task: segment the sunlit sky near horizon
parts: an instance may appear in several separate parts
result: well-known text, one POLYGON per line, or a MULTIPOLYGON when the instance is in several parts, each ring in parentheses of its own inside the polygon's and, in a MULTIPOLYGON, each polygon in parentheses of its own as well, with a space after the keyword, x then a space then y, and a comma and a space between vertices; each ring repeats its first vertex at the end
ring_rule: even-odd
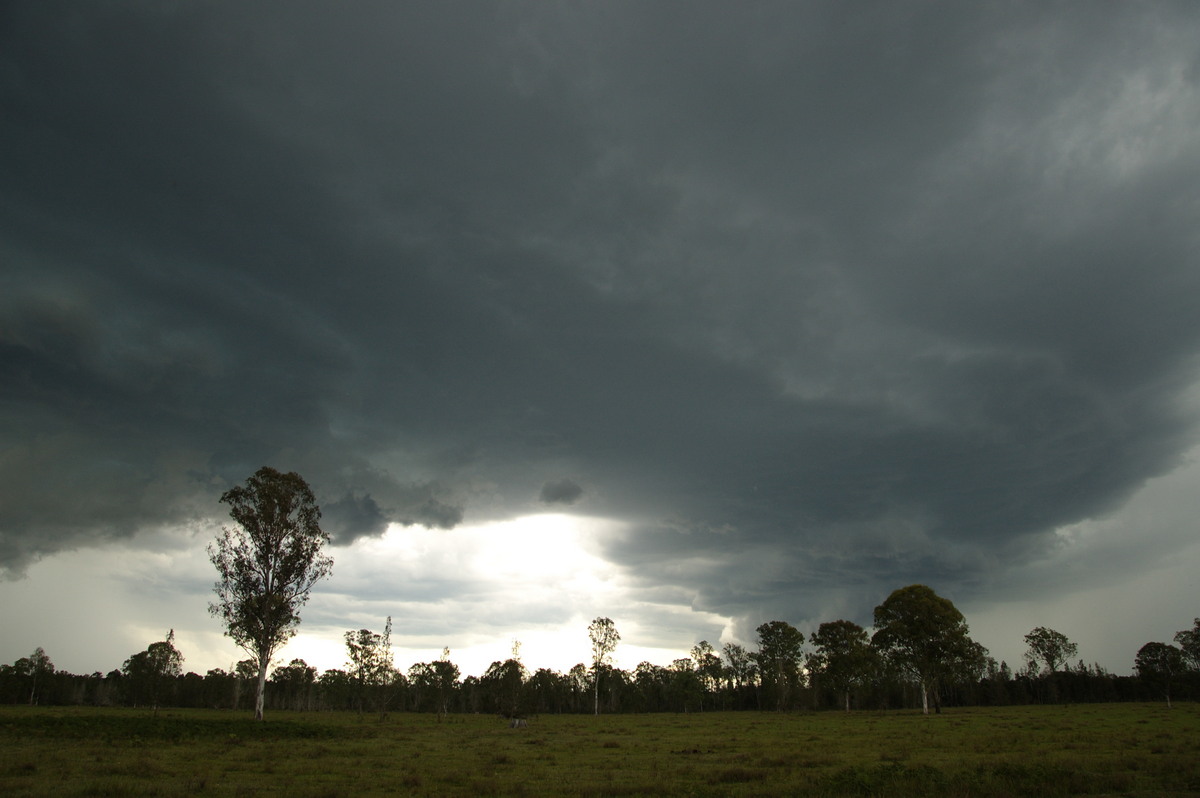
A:
POLYGON ((218 496, 265 464, 303 474, 321 503, 336 568, 305 609, 299 637, 281 654, 327 668, 343 665, 342 632, 393 623, 400 666, 450 653, 464 673, 480 673, 519 640, 526 665, 564 670, 588 658, 587 623, 611 616, 622 636, 618 664, 668 663, 702 639, 753 646, 758 624, 783 619, 806 631, 841 617, 869 626, 873 609, 895 588, 922 582, 955 602, 991 655, 1018 668, 1029 629, 1049 625, 1078 643, 1080 658, 1126 674, 1143 642, 1169 639, 1200 614, 1200 192, 1200 4, 991 3, 425 2, 288 3, 17 0, 0 10, 0 612, 0 661, 11 662, 41 645, 60 669, 107 672, 173 628, 189 669, 201 671, 243 658, 206 611, 215 575, 204 549, 226 517, 218 496))

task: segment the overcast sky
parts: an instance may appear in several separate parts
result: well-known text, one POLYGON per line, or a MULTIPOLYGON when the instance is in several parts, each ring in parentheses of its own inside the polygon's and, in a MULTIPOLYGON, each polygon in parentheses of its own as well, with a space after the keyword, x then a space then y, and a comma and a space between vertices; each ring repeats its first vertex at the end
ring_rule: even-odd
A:
POLYGON ((520 639, 526 664, 564 669, 588 657, 587 622, 610 615, 623 636, 618 663, 668 662, 700 639, 754 645, 757 624, 779 618, 806 630, 842 617, 870 626, 872 611, 892 590, 919 581, 954 601, 991 654, 1018 667, 1029 629, 1049 625, 1079 643, 1081 658, 1127 674, 1138 646, 1192 626, 1200 561, 1200 6, 1194 3, 438 2, 17 2, 0 11, 0 662, 44 648, 60 669, 106 672, 174 627, 189 670, 225 667, 242 656, 205 612, 215 574, 203 551, 227 517, 217 497, 264 465, 302 473, 320 500, 336 566, 305 610, 301 637, 283 652, 325 668, 343 665, 342 631, 394 620, 399 665, 436 658, 445 645, 466 673, 479 673, 520 639))

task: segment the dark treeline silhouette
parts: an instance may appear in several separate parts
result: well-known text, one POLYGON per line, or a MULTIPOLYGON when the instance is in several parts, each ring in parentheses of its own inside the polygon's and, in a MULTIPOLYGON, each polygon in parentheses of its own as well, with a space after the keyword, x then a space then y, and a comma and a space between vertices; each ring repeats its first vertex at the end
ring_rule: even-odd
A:
MULTIPOLYGON (((607 667, 601 680, 599 693, 602 712, 695 712, 725 710, 843 710, 844 694, 811 674, 780 705, 757 673, 738 681, 724 661, 718 674, 703 674, 688 657, 664 666, 643 662, 631 671, 607 667)), ((414 665, 390 687, 389 709, 397 711, 493 713, 507 716, 594 712, 592 671, 581 664, 564 673, 542 667, 531 673, 517 660, 492 663, 482 676, 470 675, 440 689, 429 663, 414 665)), ((1081 662, 1055 674, 1012 673, 1006 664, 990 662, 983 679, 947 683, 941 687, 941 706, 971 706, 1164 700, 1160 688, 1136 676, 1118 676, 1081 662)), ((53 669, 33 677, 22 661, 0 667, 0 702, 11 704, 122 706, 154 707, 155 699, 148 684, 119 670, 80 675, 53 669)), ((267 710, 364 710, 362 691, 346 670, 332 669, 320 673, 300 659, 274 669, 265 696, 267 710)), ((254 710, 258 670, 249 659, 231 671, 215 668, 202 675, 190 671, 164 680, 157 688, 157 706, 254 710)), ((853 710, 921 707, 918 684, 882 677, 866 684, 850 697, 853 710)), ((1200 699, 1200 676, 1194 671, 1181 674, 1171 694, 1174 701, 1200 699)))
MULTIPOLYGON (((403 672, 390 665, 390 620, 383 636, 363 630, 347 634, 348 668, 320 671, 297 658, 272 670, 264 697, 266 709, 300 711, 336 710, 364 712, 489 713, 515 718, 554 713, 612 713, 900 709, 904 708, 1112 702, 1200 700, 1200 622, 1175 636, 1176 645, 1148 642, 1134 657, 1136 676, 1116 676, 1094 664, 1064 662, 1056 654, 1076 649, 1063 634, 1039 627, 1025 637, 1031 648, 1018 671, 992 658, 966 635, 966 624, 951 604, 921 585, 897 590, 877 611, 875 636, 848 620, 825 623, 809 639, 785 621, 772 621, 759 626, 759 646, 754 652, 732 643, 718 650, 704 640, 667 666, 643 662, 631 670, 619 669, 600 656, 590 667, 580 662, 565 673, 543 668, 530 672, 520 660, 518 642, 510 658, 492 663, 483 674, 462 677, 446 649, 439 660, 415 664, 403 672), (915 611, 921 633, 907 639, 895 620, 915 611), (928 636, 940 634, 935 660, 921 659, 928 636), (941 633, 931 619, 938 611, 946 620, 941 633)), ((252 659, 202 674, 183 672, 172 634, 129 658, 121 669, 82 676, 57 670, 42 648, 10 665, 0 665, 0 702, 14 704, 205 708, 254 711, 258 692, 258 666, 252 659)))

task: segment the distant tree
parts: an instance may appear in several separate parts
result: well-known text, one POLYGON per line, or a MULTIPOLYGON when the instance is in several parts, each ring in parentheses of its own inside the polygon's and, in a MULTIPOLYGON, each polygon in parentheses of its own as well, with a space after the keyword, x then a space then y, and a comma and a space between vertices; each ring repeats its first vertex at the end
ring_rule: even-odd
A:
POLYGON ((433 668, 435 676, 435 683, 439 706, 439 717, 447 716, 449 709, 449 702, 454 690, 458 683, 460 676, 460 669, 450 661, 450 651, 449 647, 444 647, 441 658, 433 663, 433 668))
POLYGON ((39 646, 29 657, 24 657, 15 661, 12 667, 13 673, 18 680, 24 682, 29 705, 33 706, 39 702, 40 691, 55 673, 55 667, 43 648, 39 646))
POLYGON ((223 494, 220 501, 229 505, 236 528, 225 528, 207 552, 220 577, 214 588, 218 599, 209 605, 209 612, 223 620, 227 635, 256 660, 258 675, 254 718, 262 720, 267 669, 275 652, 294 635, 300 621, 299 612, 317 582, 331 573, 333 560, 321 552, 330 537, 319 527, 320 510, 307 483, 295 472, 285 474, 265 466, 249 478, 244 486, 236 486, 223 494))
POLYGON ((843 696, 845 712, 849 712, 851 691, 866 681, 875 669, 875 653, 866 630, 857 624, 845 619, 821 624, 811 638, 814 650, 809 659, 809 668, 822 683, 843 696))
POLYGON ((356 687, 358 711, 362 712, 367 704, 371 704, 382 716, 386 715, 387 707, 398 675, 395 669, 390 639, 393 620, 388 615, 383 634, 376 633, 366 629, 345 632, 344 637, 348 653, 350 678, 356 687))
POLYGON ((450 700, 459 684, 460 669, 450 661, 450 651, 448 647, 443 649, 441 658, 432 662, 415 664, 409 668, 409 681, 414 693, 414 698, 421 707, 427 698, 431 700, 440 720, 448 713, 450 700))
POLYGON ((341 669, 332 668, 322 671, 316 682, 318 694, 323 708, 342 710, 350 710, 354 708, 355 693, 349 674, 341 669))
POLYGON ((997 662, 993 657, 986 657, 984 676, 987 684, 986 703, 994 705, 1003 705, 1010 702, 1008 690, 1012 680, 1011 670, 1005 661, 997 662))
POLYGON ((929 714, 929 692, 934 691, 936 706, 940 712, 940 699, 936 691, 940 680, 954 677, 972 665, 982 667, 982 648, 968 637, 968 626, 963 616, 948 599, 939 596, 927 586, 917 584, 895 590, 874 612, 875 633, 872 639, 873 645, 896 669, 912 678, 920 686, 923 714, 929 714))
POLYGON ((1192 629, 1180 631, 1174 636, 1174 640, 1179 646, 1188 666, 1193 670, 1200 670, 1200 618, 1196 618, 1192 629))
POLYGON ((135 654, 125 661, 121 671, 126 677, 135 702, 140 699, 149 703, 156 714, 166 690, 182 673, 183 656, 174 645, 174 633, 172 628, 164 641, 151 643, 146 650, 135 654))
POLYGON ((1171 690, 1174 681, 1184 669, 1184 659, 1182 651, 1175 646, 1160 642, 1150 642, 1140 648, 1135 659, 1135 669, 1139 678, 1149 687, 1163 695, 1169 709, 1171 706, 1171 690))
POLYGON ((523 664, 517 659, 509 658, 503 661, 495 661, 489 666, 480 679, 480 685, 483 691, 487 710, 509 719, 524 717, 527 713, 524 697, 524 685, 528 674, 523 664))
POLYGON ((1024 636, 1024 640, 1029 648, 1025 656, 1027 660, 1035 665, 1042 664, 1051 675, 1059 670, 1077 655, 1078 646, 1061 633, 1044 627, 1037 627, 1024 636))
POLYGON ((572 710, 577 712, 585 710, 587 693, 592 691, 593 680, 589 675, 588 667, 583 663, 577 663, 569 669, 566 676, 571 695, 572 710))
POLYGON ((179 707, 194 708, 201 708, 206 706, 205 698, 204 677, 192 671, 188 671, 176 678, 174 686, 174 704, 179 707))
POLYGON ((752 655, 757 664, 763 687, 775 700, 775 709, 780 710, 788 708, 802 677, 801 668, 804 657, 803 647, 805 642, 805 635, 787 622, 775 620, 760 625, 756 630, 759 637, 759 651, 752 655))
POLYGON ((721 658, 716 654, 713 646, 706 640, 702 640, 691 649, 691 658, 695 664, 695 668, 702 690, 702 695, 712 694, 719 686, 723 673, 721 658))
POLYGON ((508 718, 522 718, 530 712, 526 695, 525 685, 529 675, 520 658, 520 641, 513 641, 511 657, 505 660, 493 662, 480 679, 480 683, 489 705, 489 710, 508 718))
POLYGON ((664 672, 667 680, 670 708, 676 711, 690 712, 696 709, 702 709, 702 700, 703 688, 694 661, 689 657, 676 658, 664 672))
POLYGON ((599 715, 599 686, 601 670, 611 663, 611 658, 620 640, 620 636, 612 619, 605 617, 596 617, 588 627, 589 638, 591 642, 593 659, 594 703, 594 714, 599 715))
POLYGON ((1057 700, 1059 692, 1058 680, 1056 674, 1063 669, 1069 670, 1069 661, 1077 655, 1078 647, 1060 632, 1044 627, 1037 627, 1024 636, 1028 649, 1024 657, 1029 665, 1029 674, 1031 681, 1039 681, 1045 688, 1044 700, 1052 701, 1057 700), (1041 678, 1036 679, 1041 671, 1041 666, 1045 666, 1041 678))
POLYGON ((214 668, 207 671, 204 678, 204 704, 210 708, 221 708, 232 705, 236 698, 236 675, 219 668, 214 668))
POLYGON ((727 663, 727 670, 734 689, 739 690, 753 679, 754 661, 752 655, 741 645, 734 643, 727 643, 723 648, 723 656, 727 663))
POLYGON ((294 658, 286 665, 277 666, 273 671, 270 680, 274 690, 276 686, 285 696, 283 705, 299 711, 312 709, 313 689, 317 681, 317 668, 310 666, 303 658, 294 658))
POLYGON ((245 659, 237 662, 232 669, 234 681, 233 709, 236 711, 244 700, 249 698, 251 694, 257 690, 258 667, 257 659, 245 659))

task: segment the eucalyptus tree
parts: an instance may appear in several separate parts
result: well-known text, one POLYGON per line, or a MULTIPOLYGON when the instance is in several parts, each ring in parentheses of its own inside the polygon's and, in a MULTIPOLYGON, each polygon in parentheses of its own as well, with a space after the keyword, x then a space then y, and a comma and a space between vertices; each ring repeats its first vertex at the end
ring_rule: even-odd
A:
POLYGON ((246 484, 226 491, 219 500, 228 505, 236 526, 224 528, 215 542, 208 547, 208 556, 220 575, 214 587, 217 600, 209 605, 209 612, 224 621, 227 636, 255 659, 258 675, 254 718, 262 720, 267 669, 275 652, 294 635, 300 622, 299 609, 306 603, 316 582, 332 573, 332 558, 321 553, 330 536, 319 527, 321 512, 307 483, 296 472, 283 473, 265 466, 247 479, 246 484))
POLYGON ((723 672, 722 660, 712 645, 706 640, 702 640, 690 650, 691 657, 695 664, 695 668, 702 687, 703 695, 715 694, 719 688, 723 672))
POLYGON ((589 638, 591 642, 593 659, 594 703, 594 714, 599 715, 599 686, 601 670, 611 665, 612 655, 621 638, 611 618, 605 617, 596 617, 588 627, 589 638))
POLYGON ((808 660, 810 670, 821 682, 842 695, 846 712, 850 711, 851 690, 867 681, 876 668, 876 655, 866 630, 857 624, 847 620, 838 620, 820 624, 818 630, 812 634, 811 639, 814 649, 808 660))
POLYGON ((28 702, 31 706, 39 703, 40 690, 55 672, 55 667, 43 648, 39 646, 30 656, 20 658, 13 663, 12 672, 27 686, 28 702))
POLYGON ((702 640, 690 650, 691 657, 695 663, 696 669, 700 674, 707 690, 715 690, 721 678, 723 669, 721 659, 716 650, 707 640, 702 640))
POLYGON ((583 663, 577 663, 569 669, 566 678, 571 696, 571 707, 573 712, 582 712, 586 706, 586 693, 590 691, 592 686, 592 680, 589 676, 587 666, 583 663))
POLYGON ((1200 671, 1200 618, 1195 618, 1193 628, 1179 631, 1173 638, 1181 650, 1183 656, 1192 670, 1200 671))
POLYGON ((1135 659, 1135 670, 1139 678, 1152 689, 1162 693, 1166 701, 1168 710, 1171 706, 1172 685, 1184 669, 1184 653, 1176 646, 1160 642, 1150 642, 1140 648, 1135 659))
POLYGON ((632 679, 635 690, 635 705, 638 711, 645 712, 663 711, 668 703, 669 684, 671 675, 668 669, 648 661, 643 660, 636 667, 632 675, 632 679))
POLYGON ((668 678, 668 697, 671 709, 684 712, 690 712, 694 709, 703 711, 703 703, 704 687, 695 663, 690 656, 674 659, 666 671, 668 678))
POLYGON ((895 590, 874 612, 875 633, 871 643, 898 671, 909 676, 918 684, 921 692, 923 714, 929 714, 929 693, 933 690, 940 711, 937 689, 940 681, 981 669, 986 651, 969 637, 967 624, 962 614, 949 600, 939 596, 928 586, 917 584, 895 590))
POLYGON ((776 620, 761 624, 756 630, 759 637, 759 650, 752 655, 757 665, 763 688, 774 696, 776 709, 783 710, 790 706, 794 693, 801 685, 804 654, 805 635, 789 623, 776 620))
POLYGON ((480 678, 480 684, 484 692, 484 698, 488 703, 488 709, 506 718, 521 718, 530 713, 530 706, 525 687, 529 673, 514 651, 514 656, 502 661, 494 661, 480 678))
POLYGON ((129 684, 135 705, 139 698, 149 702, 156 714, 167 686, 173 683, 182 673, 183 656, 174 645, 174 633, 172 628, 165 640, 150 644, 145 651, 134 654, 126 660, 121 669, 129 684))
POLYGON ((460 669, 450 661, 450 648, 444 647, 440 659, 426 663, 416 663, 409 668, 408 679, 417 710, 426 705, 425 698, 432 698, 439 721, 448 713, 450 702, 455 690, 459 685, 460 669))
POLYGON ((723 657, 727 665, 724 670, 734 695, 738 696, 744 687, 752 682, 755 674, 755 664, 752 654, 742 645, 730 642, 724 645, 722 651, 723 657))
POLYGON ((528 677, 525 687, 525 693, 531 712, 538 714, 553 712, 562 712, 567 703, 565 696, 569 694, 569 689, 566 678, 560 673, 552 669, 543 667, 538 669, 528 677))
POLYGON ((1040 682, 1046 689, 1046 700, 1056 700, 1058 689, 1056 675, 1060 669, 1068 667, 1069 661, 1077 655, 1078 646, 1058 631, 1044 627, 1036 627, 1023 637, 1028 647, 1025 658, 1030 667, 1030 674, 1035 676, 1040 666, 1044 666, 1044 674, 1040 682))
POLYGON ((366 629, 345 631, 344 638, 349 660, 349 674, 355 688, 357 708, 360 714, 368 703, 373 704, 382 717, 386 715, 387 707, 399 676, 395 669, 391 641, 392 619, 388 615, 383 634, 366 629))
POLYGON ((1049 674, 1053 674, 1077 655, 1078 646, 1061 633, 1045 627, 1037 627, 1023 637, 1028 648, 1025 658, 1036 667, 1039 663, 1044 665, 1049 674))
POLYGON ((277 706, 287 706, 294 710, 313 710, 314 689, 317 683, 318 672, 316 667, 310 666, 303 658, 293 658, 288 664, 276 667, 271 674, 270 681, 273 692, 277 690, 282 693, 284 699, 274 696, 273 703, 277 706))

